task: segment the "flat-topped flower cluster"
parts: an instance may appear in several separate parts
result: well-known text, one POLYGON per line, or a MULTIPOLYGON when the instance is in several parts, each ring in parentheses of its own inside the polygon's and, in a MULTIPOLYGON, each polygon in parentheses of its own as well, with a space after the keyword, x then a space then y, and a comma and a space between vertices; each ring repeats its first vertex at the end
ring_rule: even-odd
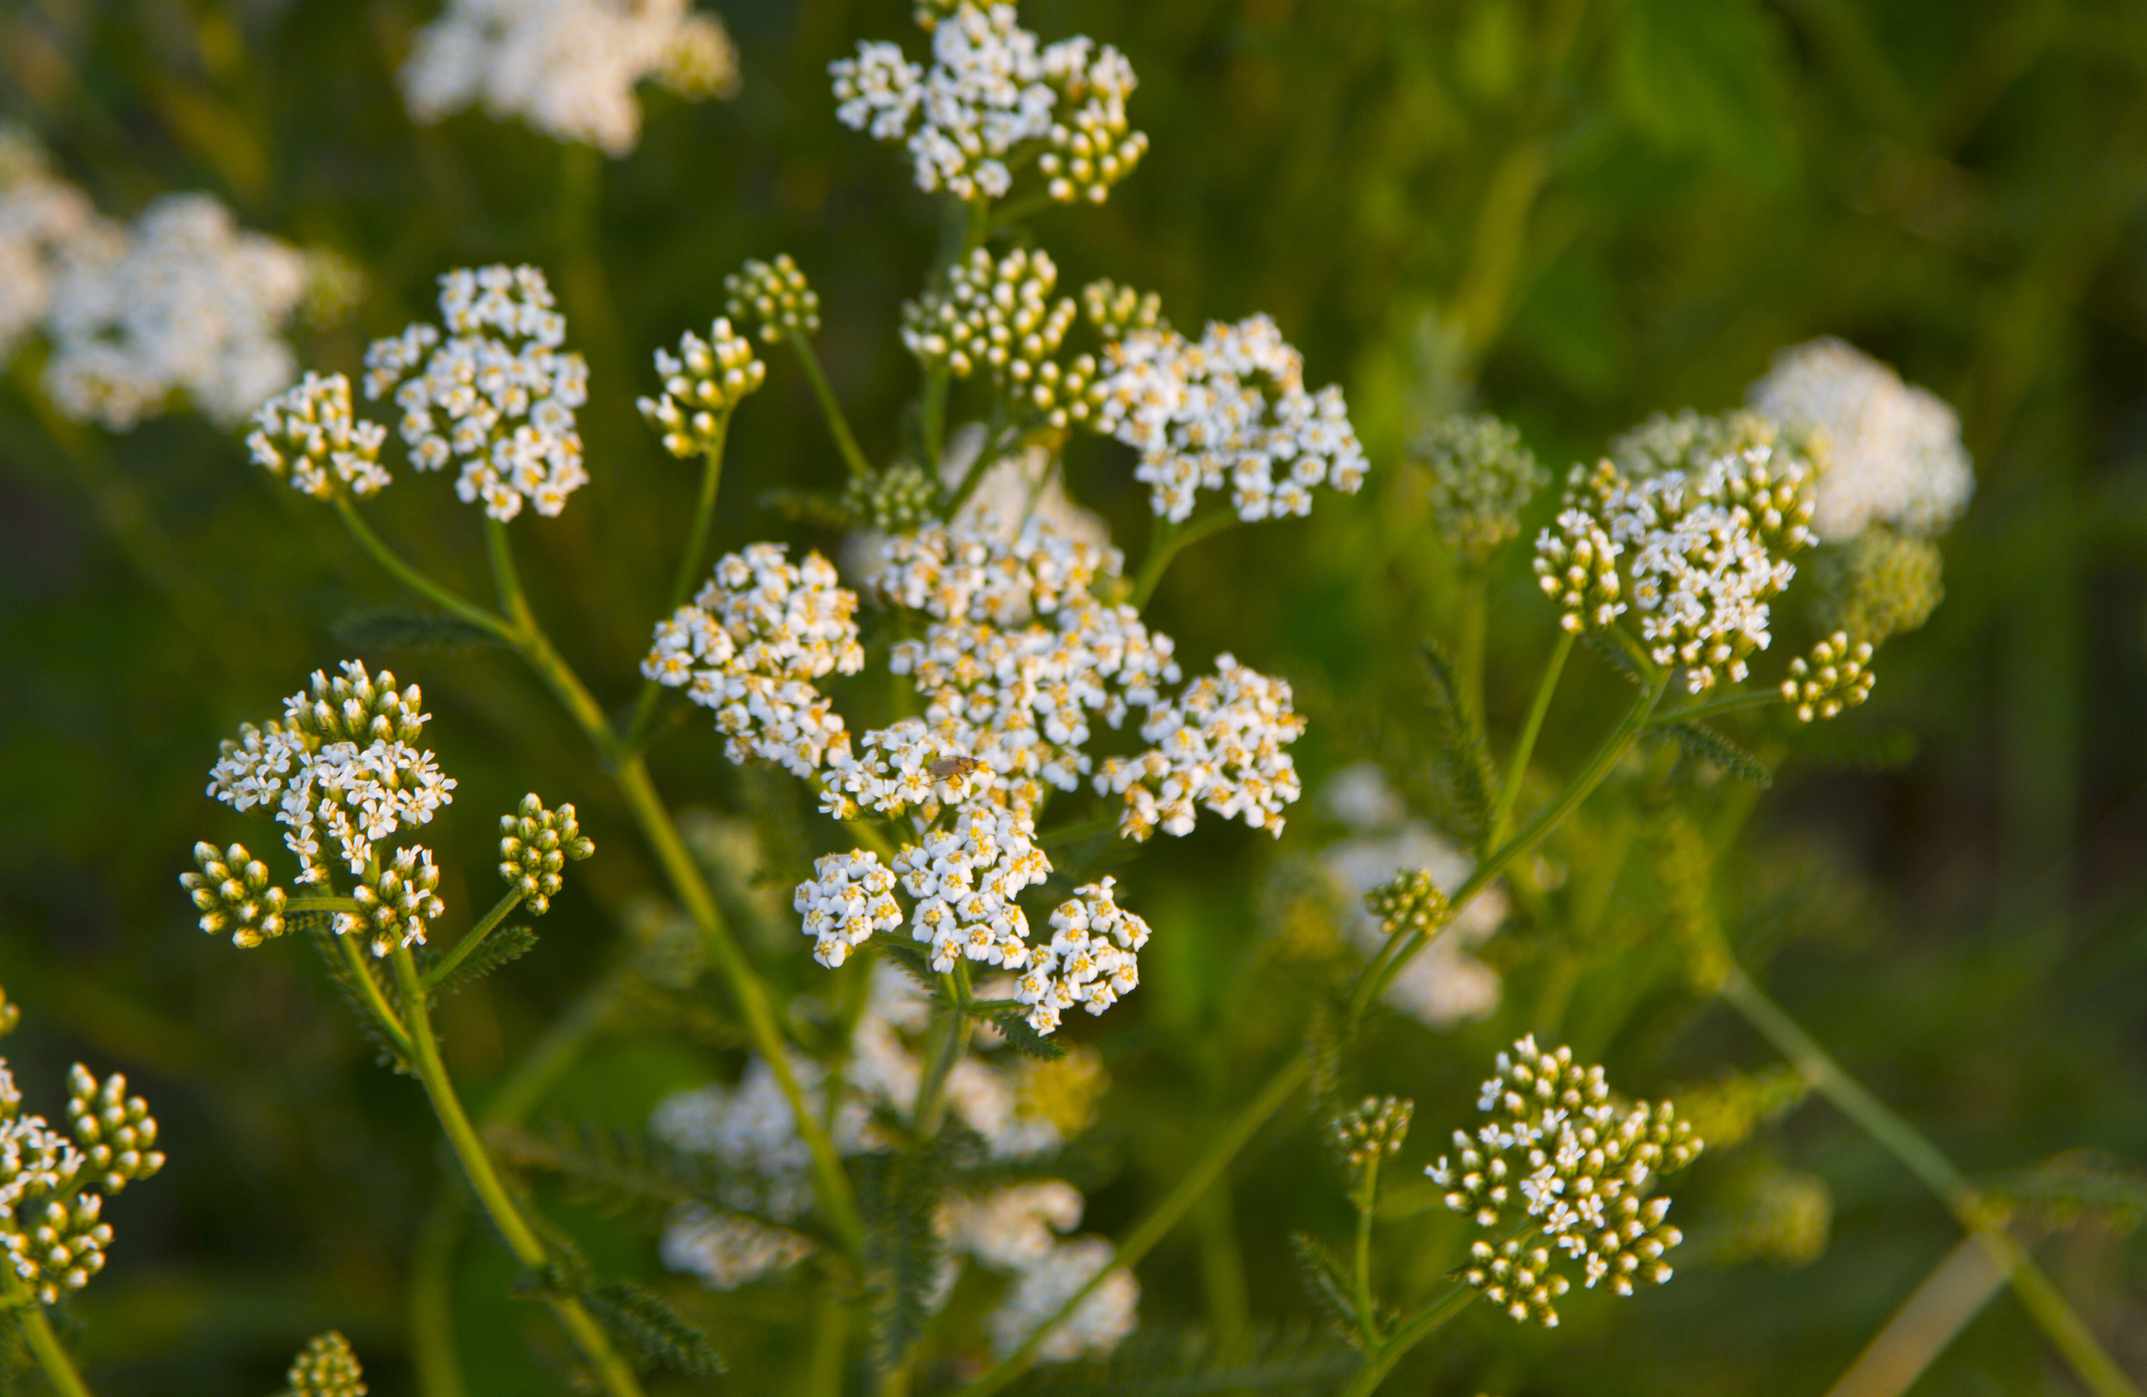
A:
POLYGON ((1138 983, 1137 955, 1150 934, 1145 920, 1119 906, 1112 879, 1080 886, 1054 907, 1049 939, 1034 938, 1019 896, 1049 880, 1054 866, 1035 836, 1045 802, 1085 786, 1119 798, 1118 831, 1129 839, 1190 832, 1201 809, 1275 833, 1301 788, 1287 748, 1304 729, 1286 685, 1222 655, 1215 672, 1184 683, 1169 637, 1152 632, 1130 607, 1102 599, 1120 585, 1120 555, 1034 524, 1014 535, 935 524, 888 541, 871 593, 905 628, 888 657, 891 671, 910 680, 921 712, 854 736, 815 681, 863 667, 855 594, 837 585, 834 568, 816 554, 794 565, 779 545, 759 545, 722 559, 696 600, 659 624, 643 673, 714 710, 732 761, 768 760, 819 786, 822 810, 837 820, 893 820, 902 841, 890 860, 867 848, 823 856, 794 899, 821 963, 838 967, 875 934, 907 924, 942 972, 966 961, 1011 973, 1032 1027, 1048 1034, 1070 1007, 1101 1013, 1138 983), (1138 713, 1143 751, 1099 759, 1089 750, 1098 728, 1118 729, 1138 713))

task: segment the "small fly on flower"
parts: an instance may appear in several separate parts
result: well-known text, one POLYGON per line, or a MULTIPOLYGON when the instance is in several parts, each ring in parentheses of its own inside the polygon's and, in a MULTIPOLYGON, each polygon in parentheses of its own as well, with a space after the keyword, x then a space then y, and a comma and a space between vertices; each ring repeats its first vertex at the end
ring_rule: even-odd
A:
POLYGON ((962 779, 981 769, 982 763, 975 758, 964 755, 955 755, 933 762, 927 769, 928 775, 935 781, 944 782, 962 779))

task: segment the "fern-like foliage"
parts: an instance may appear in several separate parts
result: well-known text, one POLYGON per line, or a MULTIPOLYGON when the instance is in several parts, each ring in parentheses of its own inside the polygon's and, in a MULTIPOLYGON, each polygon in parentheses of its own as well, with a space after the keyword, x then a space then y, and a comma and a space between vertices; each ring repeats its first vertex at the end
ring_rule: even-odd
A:
POLYGON ((489 1141, 500 1161, 518 1170, 555 1176, 573 1201, 615 1215, 659 1216, 687 1203, 743 1218, 764 1227, 798 1234, 823 1243, 827 1240, 810 1222, 785 1222, 732 1202, 759 1182, 727 1170, 706 1155, 678 1150, 641 1132, 561 1123, 540 1134, 513 1129, 494 1132, 489 1141))
POLYGON ((1358 1342, 1361 1322, 1346 1269, 1318 1239, 1307 1233, 1295 1232, 1288 1238, 1303 1287, 1321 1313, 1333 1326, 1337 1334, 1353 1345, 1358 1342))
POLYGON ((1027 1023, 1024 1010, 1012 1009, 991 1016, 992 1020, 1012 1049, 1025 1056, 1047 1061, 1065 1057, 1065 1050, 1051 1039, 1039 1033, 1027 1023))
POLYGON ((898 1368, 929 1322, 941 1276, 944 1249, 935 1224, 946 1189, 946 1168, 950 1131, 896 1154, 856 1161, 860 1203, 866 1219, 865 1261, 874 1298, 876 1358, 885 1370, 898 1368))
POLYGON ((1441 805, 1442 823, 1472 846, 1481 844, 1487 834, 1498 783, 1480 718, 1463 692, 1450 659, 1436 643, 1427 641, 1422 650, 1429 682, 1428 714, 1433 751, 1433 772, 1441 805))
POLYGON ((434 997, 443 997, 461 992, 533 950, 538 942, 537 934, 528 925, 516 924, 495 930, 459 964, 433 987, 434 997))
POLYGON ((1651 740, 1674 742, 1686 755, 1709 763, 1734 778, 1749 782, 1763 789, 1772 785, 1773 775, 1767 765, 1754 754, 1713 727, 1694 720, 1662 724, 1648 730, 1651 740))
POLYGON ((637 1368, 647 1371, 667 1371, 690 1377, 716 1377, 725 1371, 723 1360, 702 1330, 688 1321, 656 1292, 620 1279, 596 1284, 580 1294, 583 1305, 620 1342, 637 1368))

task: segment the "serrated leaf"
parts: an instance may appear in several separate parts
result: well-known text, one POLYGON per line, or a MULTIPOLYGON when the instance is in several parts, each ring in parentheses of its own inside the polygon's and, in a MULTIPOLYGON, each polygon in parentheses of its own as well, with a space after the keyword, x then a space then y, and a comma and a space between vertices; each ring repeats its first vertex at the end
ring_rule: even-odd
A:
POLYGON ((370 609, 347 614, 334 623, 332 633, 344 648, 370 654, 377 651, 404 650, 456 650, 499 646, 502 642, 494 633, 464 620, 445 614, 394 609, 370 609))
POLYGON ((1616 673, 1635 688, 1645 692, 1653 685, 1630 653, 1601 629, 1591 627, 1581 632, 1581 642, 1616 673))
POLYGON ((436 998, 461 992, 536 948, 538 938, 532 927, 518 924, 501 928, 493 932, 459 964, 432 988, 436 998))
POLYGON ((1050 1038, 1041 1034, 1027 1022, 1024 1011, 1011 1010, 993 1016, 992 1021, 1004 1037, 1009 1047, 1025 1056, 1044 1061, 1056 1060, 1065 1057, 1066 1051, 1050 1038))
POLYGON ((865 1260, 874 1293, 875 1358, 885 1372, 899 1367, 931 1319, 941 1280, 943 1244, 936 1224, 946 1185, 945 1158, 953 1146, 954 1132, 943 1133, 858 1172, 860 1199, 867 1217, 865 1260))
POLYGON ((1288 1239, 1305 1291, 1347 1340, 1355 1344, 1360 1334, 1360 1321, 1346 1271, 1318 1240, 1306 1232, 1293 1232, 1288 1239))
POLYGON ((872 943, 877 946, 926 993, 936 1007, 946 1007, 946 991, 939 974, 931 969, 928 953, 918 944, 881 936, 872 943))
POLYGON ((724 1169, 707 1155, 679 1150, 642 1132, 560 1123, 540 1134, 516 1129, 494 1132, 489 1141, 501 1162, 521 1170, 548 1174, 560 1180, 568 1196, 580 1203, 609 1213, 661 1216, 677 1206, 688 1204, 742 1218, 767 1228, 825 1241, 808 1222, 784 1222, 736 1202, 741 1195, 751 1199, 766 1180, 724 1169))
POLYGON ((1479 844, 1486 837, 1497 781, 1479 716, 1461 688, 1451 662, 1435 641, 1423 645, 1423 657, 1430 684, 1429 710, 1435 769, 1446 798, 1446 823, 1470 844, 1479 844))
POLYGON ((1689 755, 1712 764, 1732 777, 1749 782, 1763 789, 1772 785, 1772 772, 1758 757, 1717 730, 1695 720, 1662 724, 1650 730, 1651 739, 1673 741, 1689 755))
POLYGON ((715 1377, 725 1372, 724 1362, 703 1331, 688 1321, 657 1293, 630 1282, 614 1280, 597 1284, 581 1293, 582 1303, 599 1322, 623 1344, 637 1369, 670 1371, 689 1377, 715 1377))

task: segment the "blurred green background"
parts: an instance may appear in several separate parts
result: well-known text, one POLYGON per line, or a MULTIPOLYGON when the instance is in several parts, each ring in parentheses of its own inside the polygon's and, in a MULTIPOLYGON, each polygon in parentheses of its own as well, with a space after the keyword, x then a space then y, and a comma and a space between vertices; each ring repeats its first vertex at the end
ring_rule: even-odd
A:
MULTIPOLYGON (((1875 702, 1842 723, 1828 759, 1790 760, 1721 888, 1724 920, 1781 998, 1856 1071, 1979 1177, 2005 1178, 2065 1155, 2136 1167, 2147 1151, 2147 760, 2147 9, 2133 2, 1685 0, 1029 0, 1027 25, 1116 43, 1141 74, 1133 117, 1154 148, 1105 209, 1049 212, 1036 227, 1073 285, 1100 274, 1159 291, 1180 324, 1271 311, 1321 382, 1343 382, 1375 467, 1366 495, 1206 544, 1179 561, 1153 614, 1193 658, 1227 650, 1297 685, 1309 785, 1352 759, 1418 760, 1419 640, 1452 632, 1455 580, 1401 454, 1421 421, 1464 404, 1508 415, 1556 468, 1656 409, 1728 407, 1782 345, 1839 333, 1955 403, 1980 475, 1975 507, 1947 539, 1947 600, 1930 626, 1887 649, 1875 702)), ((61 440, 14 388, 0 394, 0 981, 27 1016, 7 1052, 34 1102, 56 1110, 68 1061, 125 1070, 162 1116, 172 1167, 116 1204, 112 1267, 69 1312, 74 1345, 110 1392, 263 1392, 307 1333, 342 1326, 387 1394, 408 1391, 411 1250, 442 1178, 433 1126, 413 1088, 377 1070, 298 944, 243 954, 200 935, 174 883, 194 839, 269 838, 199 795, 218 739, 351 649, 337 628, 397 598, 328 517, 261 478, 234 437, 189 416, 61 440)), ((722 276, 746 257, 793 252, 823 296, 822 356, 870 455, 888 457, 916 377, 893 332, 947 230, 897 154, 835 124, 824 67, 862 38, 914 39, 903 2, 721 5, 743 56, 738 99, 692 106, 645 88, 642 144, 614 162, 477 114, 414 127, 393 79, 429 4, 12 0, 0 8, 0 103, 113 215, 174 189, 213 190, 250 226, 352 257, 370 289, 344 325, 305 344, 304 362, 339 369, 425 308, 439 270, 500 259, 550 267, 594 383, 582 424, 594 480, 561 519, 516 526, 539 611, 607 703, 628 699, 694 484, 634 416, 652 348, 720 312, 722 276)), ((1712 1240, 1738 1226, 1737 1154, 1704 1161, 1678 1196, 1693 1246, 1676 1283, 1635 1303, 1575 1302, 1560 1332, 1520 1330, 1478 1306, 1407 1366, 1392 1391, 1662 1394, 1821 1391, 1958 1239, 1953 1224, 1892 1161, 1820 1104, 1805 1105, 1747 1149, 1820 1177, 1833 1198, 1831 1243, 1807 1265, 1710 1263, 1712 1240)), ((1221 827, 1151 848, 1122 870, 1160 936, 1142 994, 1108 1020, 1069 1027, 1111 1065, 1088 1229, 1122 1229, 1303 1019, 1261 919, 1264 871, 1317 845, 1310 817, 1274 847, 1221 827)), ((620 908, 662 884, 576 736, 506 653, 373 649, 365 657, 425 684, 434 743, 463 788, 438 842, 456 908, 489 901, 490 819, 527 788, 577 802, 601 849, 547 921, 542 951, 444 1010, 452 1065, 477 1099, 621 944, 620 908)), ((1289 1230, 1344 1231, 1341 1184, 1300 1115, 1247 1156, 1224 1197, 1141 1268, 1145 1331, 1305 1331, 1311 1312, 1284 1261, 1289 1230)), ((1772 1061, 1761 1043, 1658 966, 1581 980, 1564 1029, 1630 1090, 1661 1091, 1772 1061)), ((2056 1278, 2131 1373, 2147 1373, 2147 1251, 2129 1229, 2145 1192, 2110 1183, 2111 1206, 2032 1218, 2056 1278)), ((841 473, 795 367, 781 357, 734 429, 718 543, 798 534, 757 503, 770 489, 832 485, 841 473)), ((1445 1034, 1385 1024, 1362 1084, 1416 1096, 1425 1147, 1465 1114, 1490 1052, 1531 1024, 1525 966, 1492 1021, 1445 1034)), ((617 1025, 538 1114, 633 1124, 662 1093, 726 1070, 720 1043, 617 1025)), ((456 1332, 477 1392, 545 1391, 524 1342, 553 1343, 536 1308, 504 1297, 511 1268, 474 1234, 454 1274, 456 1332)), ((1923 1394, 2071 1391, 2037 1334, 2002 1294, 1922 1377, 1923 1394)), ((802 1302, 780 1284, 726 1298, 675 1291, 732 1357, 732 1391, 783 1391, 802 1302)), ((1512 733, 1553 629, 1517 558, 1495 580, 1489 642, 1491 731, 1512 733)), ((438 486, 389 491, 371 512, 385 531, 473 585, 482 572, 477 518, 438 486)), ((698 720, 657 750, 657 777, 677 805, 758 810, 698 720)), ((1086 441, 1069 458, 1071 486, 1138 553, 1145 500, 1119 455, 1086 441)), ((1622 699, 1600 663, 1579 657, 1544 744, 1554 765, 1585 753, 1622 699)), ((546 1207, 608 1265, 660 1280, 647 1234, 545 1194, 546 1207)), ((795 935, 760 948, 780 983, 821 989, 795 935)), ((1459 1233, 1424 1221, 1403 1234, 1436 1272, 1459 1233)))

